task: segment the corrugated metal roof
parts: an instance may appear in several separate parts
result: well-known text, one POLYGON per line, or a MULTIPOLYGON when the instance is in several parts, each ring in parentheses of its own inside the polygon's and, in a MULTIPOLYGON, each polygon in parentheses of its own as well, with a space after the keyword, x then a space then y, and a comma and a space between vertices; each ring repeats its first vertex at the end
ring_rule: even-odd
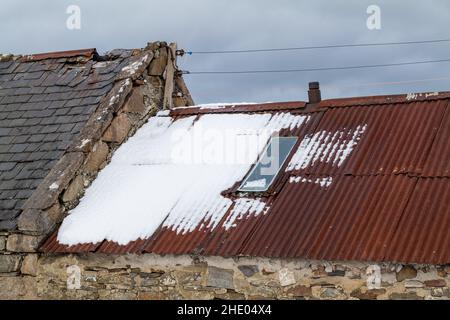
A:
MULTIPOLYGON (((293 170, 282 170, 270 192, 260 195, 237 194, 233 188, 224 193, 234 201, 216 228, 207 228, 205 223, 191 232, 179 233, 173 228, 161 226, 149 239, 139 239, 124 246, 105 241, 99 245, 67 247, 58 244, 55 235, 47 240, 41 250, 48 252, 76 252, 95 251, 105 253, 127 253, 194 254, 228 256, 250 256, 339 260, 388 261, 444 264, 450 262, 450 150, 449 144, 450 126, 449 93, 326 100, 311 108, 305 107, 312 117, 307 126, 285 133, 299 136, 298 148, 306 148, 302 159, 293 170), (248 198, 248 202, 259 201, 265 202, 264 213, 242 212, 236 217, 234 208, 248 198), (231 227, 227 222, 234 221, 231 227)), ((233 110, 228 112, 280 112, 279 107, 263 105, 240 106, 239 111, 233 110)), ((205 113, 205 109, 185 108, 170 113, 178 118, 188 115, 205 113)), ((225 107, 208 112, 228 113, 225 107)), ((284 104, 292 112, 291 104, 284 104)))
POLYGON ((345 176, 333 177, 333 182, 327 189, 313 183, 288 183, 267 214, 258 224, 251 237, 242 249, 241 254, 253 256, 278 257, 302 257, 316 259, 349 260, 366 260, 381 261, 385 260, 385 251, 388 246, 417 178, 410 178, 404 175, 390 175, 388 176, 345 176), (295 197, 296 201, 291 201, 295 197))
MULTIPOLYGON (((315 133, 327 132, 327 135, 320 135, 317 142, 324 146, 328 144, 339 145, 349 140, 354 133, 355 128, 362 125, 366 127, 356 146, 349 161, 339 166, 318 160, 315 164, 299 171, 304 174, 328 175, 333 174, 351 174, 355 175, 403 173, 416 174, 421 173, 432 143, 443 120, 443 116, 448 104, 448 100, 441 100, 437 101, 417 102, 405 104, 378 105, 331 109, 326 112, 315 133), (336 132, 341 132, 344 134, 333 137, 336 132)), ((448 157, 439 157, 439 162, 434 170, 444 170, 443 166, 448 165, 448 157)), ((318 148, 314 157, 322 158, 328 152, 327 148, 318 148)), ((437 150, 444 151, 447 146, 442 145, 435 146, 437 150)), ((441 141, 445 136, 449 138, 448 132, 441 132, 441 141)))
POLYGON ((417 183, 401 218, 396 227, 397 231, 391 241, 389 246, 386 251, 386 257, 396 261, 412 261, 428 263, 448 263, 450 260, 450 178, 420 178, 417 183))
POLYGON ((450 177, 450 109, 450 105, 448 105, 446 109, 445 114, 439 126, 439 128, 432 145, 431 150, 427 159, 424 165, 422 175, 430 177, 436 176, 441 177, 450 177))

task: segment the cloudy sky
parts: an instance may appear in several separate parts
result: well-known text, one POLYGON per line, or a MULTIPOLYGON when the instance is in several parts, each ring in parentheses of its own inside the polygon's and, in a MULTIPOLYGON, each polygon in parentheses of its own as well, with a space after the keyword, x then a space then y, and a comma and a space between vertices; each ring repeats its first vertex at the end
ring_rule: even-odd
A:
MULTIPOLYGON (((195 51, 276 48, 341 44, 427 40, 450 38, 450 2, 446 0, 338 0, 334 1, 320 0, 309 1, 289 0, 272 1, 264 0, 215 0, 151 1, 145 0, 109 1, 0 0, 0 53, 32 53, 96 47, 100 53, 116 48, 138 48, 150 41, 159 40, 178 43, 179 48, 195 51), (78 5, 81 10, 81 30, 71 30, 66 27, 67 14, 66 10, 69 5, 78 5), (366 23, 368 16, 366 12, 369 5, 378 5, 381 10, 381 30, 368 30, 366 23)), ((252 101, 272 101, 305 100, 308 81, 320 81, 324 98, 366 95, 450 90, 450 62, 415 65, 386 68, 295 73, 236 75, 186 75, 185 79, 197 103, 252 101), (416 82, 425 79, 429 81, 416 82)), ((266 53, 192 55, 181 58, 178 63, 181 69, 190 71, 295 69, 393 63, 423 60, 450 59, 450 41, 445 43, 362 48, 343 48, 266 53)))

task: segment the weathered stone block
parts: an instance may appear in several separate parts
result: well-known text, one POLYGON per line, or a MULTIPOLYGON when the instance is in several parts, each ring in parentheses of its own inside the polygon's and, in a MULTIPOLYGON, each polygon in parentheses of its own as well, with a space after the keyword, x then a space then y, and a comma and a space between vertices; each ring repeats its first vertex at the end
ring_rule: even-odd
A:
POLYGON ((329 276, 335 276, 344 277, 345 275, 345 271, 343 270, 333 270, 335 271, 327 272, 328 277, 329 276))
POLYGON ((61 206, 57 203, 47 210, 33 209, 25 209, 19 217, 19 229, 23 231, 30 231, 42 233, 46 233, 47 231, 52 229, 61 219, 63 214, 61 206))
POLYGON ((337 288, 323 288, 321 291, 320 296, 321 298, 328 299, 341 299, 345 298, 345 296, 341 289, 337 288))
POLYGON ((434 297, 442 297, 444 294, 444 292, 442 288, 433 288, 431 291, 431 296, 434 297))
POLYGON ((432 279, 434 280, 430 280, 424 281, 425 286, 428 287, 446 287, 446 280, 444 279, 432 279))
POLYGON ((404 266, 401 270, 396 273, 396 278, 398 282, 408 279, 412 279, 416 277, 417 275, 417 271, 414 267, 410 266, 404 266))
POLYGON ((352 297, 362 300, 376 300, 378 296, 383 294, 387 291, 384 289, 378 289, 366 290, 364 291, 360 288, 353 290, 350 295, 352 297))
POLYGON ((212 287, 231 289, 234 289, 233 277, 234 273, 232 270, 225 269, 213 267, 209 267, 208 270, 207 282, 207 286, 212 287))
POLYGON ((140 300, 163 300, 167 299, 167 297, 165 293, 163 292, 138 292, 138 296, 137 299, 140 300))
POLYGON ((164 275, 160 280, 161 284, 163 284, 165 286, 175 286, 177 284, 176 279, 169 275, 164 275))
POLYGON ((143 51, 143 52, 136 55, 131 63, 123 68, 116 77, 116 81, 122 79, 129 78, 133 80, 137 79, 149 65, 152 60, 154 56, 153 52, 147 50, 143 51))
POLYGON ((100 141, 96 144, 95 144, 91 152, 87 157, 84 169, 87 173, 94 173, 98 172, 101 166, 106 160, 109 153, 109 148, 107 144, 101 141, 100 141))
POLYGON ((30 254, 26 256, 25 256, 22 263, 21 269, 21 273, 27 275, 35 276, 37 275, 38 265, 38 255, 36 254, 30 254))
POLYGON ((397 293, 391 293, 389 296, 390 299, 395 300, 423 300, 423 297, 418 296, 417 293, 413 292, 401 293, 397 293))
MULTIPOLYGON (((59 195, 67 186, 72 179, 75 173, 80 167, 84 159, 83 153, 79 152, 71 152, 63 155, 36 190, 24 205, 23 209, 37 209, 44 210, 49 208, 56 203, 59 195)), ((22 229, 24 222, 21 214, 19 218, 19 229, 22 229)))
POLYGON ((130 130, 132 125, 130 120, 126 114, 123 113, 114 118, 111 124, 107 129, 104 134, 102 140, 109 142, 121 143, 127 136, 130 130))
POLYGON ((259 272, 259 267, 256 265, 239 265, 238 268, 246 277, 250 277, 259 272))
POLYGON ((404 284, 405 286, 405 288, 420 288, 424 287, 424 284, 421 282, 417 280, 406 280, 404 284))
POLYGON ((21 257, 22 256, 16 255, 0 255, 0 273, 5 273, 14 272, 18 271, 20 267, 21 257))
POLYGON ((223 290, 227 291, 223 293, 219 292, 221 293, 216 292, 215 294, 215 298, 217 299, 226 300, 245 300, 245 295, 242 293, 240 293, 236 292, 236 291, 223 289, 223 290))
POLYGON ((0 236, 0 251, 1 251, 5 250, 6 246, 6 236, 0 236))
POLYGON ((7 244, 7 250, 11 252, 35 252, 38 248, 39 245, 43 239, 43 236, 38 236, 18 234, 13 234, 8 237, 7 244))
POLYGON ((5 299, 11 300, 24 299, 38 299, 36 279, 35 277, 29 277, 0 277, 0 300, 5 299), (4 290, 5 287, 8 290, 4 290))
POLYGON ((166 68, 168 59, 168 52, 166 47, 164 47, 159 49, 159 55, 154 58, 151 62, 149 68, 149 75, 152 76, 162 76, 166 68))
POLYGON ((138 114, 141 116, 145 115, 148 110, 144 102, 144 96, 142 86, 139 86, 134 88, 129 96, 122 109, 123 112, 133 113, 138 114))
POLYGON ((282 268, 284 269, 279 270, 278 274, 279 276, 280 285, 283 286, 288 286, 296 283, 295 277, 293 272, 286 268, 282 268))
POLYGON ((175 274, 178 283, 181 285, 189 284, 200 285, 202 280, 202 274, 199 272, 192 272, 180 271, 176 271, 175 274))
POLYGON ((84 180, 82 176, 81 175, 77 175, 70 183, 66 190, 64 191, 62 199, 65 202, 71 202, 77 199, 84 189, 84 180))
POLYGON ((287 290, 286 293, 295 297, 309 297, 312 295, 312 291, 311 287, 306 286, 302 285, 297 285, 287 290))

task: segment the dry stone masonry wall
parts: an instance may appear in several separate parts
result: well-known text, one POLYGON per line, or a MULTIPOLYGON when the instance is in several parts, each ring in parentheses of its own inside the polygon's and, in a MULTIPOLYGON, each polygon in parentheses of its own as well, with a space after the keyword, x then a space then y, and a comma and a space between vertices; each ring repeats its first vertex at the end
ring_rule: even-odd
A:
POLYGON ((39 258, 36 269, 31 270, 35 277, 25 277, 21 286, 14 286, 14 294, 24 297, 31 294, 29 287, 36 288, 33 292, 35 298, 46 299, 233 299, 444 299, 450 299, 449 281, 450 266, 437 267, 424 265, 376 264, 343 262, 306 261, 302 260, 290 261, 250 258, 228 259, 215 257, 205 258, 192 258, 188 256, 158 256, 153 254, 112 256, 97 254, 82 255, 44 256, 39 258), (30 278, 34 280, 36 285, 31 285, 30 278))

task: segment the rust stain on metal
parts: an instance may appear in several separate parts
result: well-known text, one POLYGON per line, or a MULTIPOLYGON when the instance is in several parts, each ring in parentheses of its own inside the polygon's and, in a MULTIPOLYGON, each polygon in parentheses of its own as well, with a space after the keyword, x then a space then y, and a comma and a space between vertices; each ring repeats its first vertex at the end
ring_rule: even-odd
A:
POLYGON ((44 243, 40 248, 40 251, 44 252, 53 253, 69 253, 90 252, 94 252, 99 247, 100 243, 94 244, 91 243, 74 245, 75 246, 69 246, 60 244, 57 240, 57 232, 53 233, 44 243))

